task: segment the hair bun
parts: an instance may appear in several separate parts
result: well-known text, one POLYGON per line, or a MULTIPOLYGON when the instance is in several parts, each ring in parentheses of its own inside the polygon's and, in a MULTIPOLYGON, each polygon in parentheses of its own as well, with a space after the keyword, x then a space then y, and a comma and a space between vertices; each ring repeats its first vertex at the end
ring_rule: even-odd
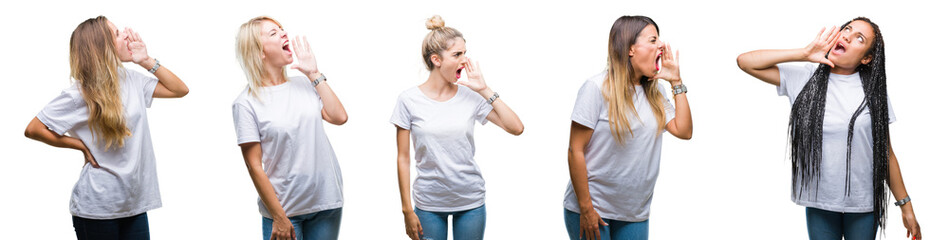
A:
POLYGON ((441 28, 445 26, 445 23, 443 19, 438 15, 434 15, 433 17, 429 18, 426 22, 426 28, 430 30, 434 30, 438 28, 441 28))

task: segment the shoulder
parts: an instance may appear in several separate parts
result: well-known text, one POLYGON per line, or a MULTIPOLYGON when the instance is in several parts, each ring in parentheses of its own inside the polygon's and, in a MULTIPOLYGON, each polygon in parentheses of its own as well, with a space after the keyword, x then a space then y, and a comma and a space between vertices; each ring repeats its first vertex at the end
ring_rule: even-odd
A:
POLYGON ((600 90, 607 77, 607 71, 605 70, 601 72, 590 77, 585 80, 582 86, 584 88, 591 87, 595 87, 596 90, 600 90))
POLYGON ((248 86, 245 86, 237 96, 234 101, 233 100, 232 106, 236 107, 240 105, 240 106, 249 107, 250 103, 250 102, 255 100, 253 96, 252 94, 251 96, 250 90, 248 86))
POLYGON ((405 101, 414 98, 420 95, 421 93, 418 87, 413 86, 413 87, 407 89, 402 91, 398 96, 396 100, 400 102, 405 101))

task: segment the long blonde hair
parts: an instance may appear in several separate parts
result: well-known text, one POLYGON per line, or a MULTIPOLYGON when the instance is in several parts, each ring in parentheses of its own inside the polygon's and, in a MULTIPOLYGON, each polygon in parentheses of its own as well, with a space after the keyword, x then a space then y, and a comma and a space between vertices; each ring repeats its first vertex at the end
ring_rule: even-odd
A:
POLYGON ((461 38, 464 40, 462 33, 456 29, 449 27, 445 27, 445 22, 439 15, 435 15, 426 21, 426 28, 431 30, 424 38, 422 46, 422 56, 428 70, 430 71, 434 69, 434 64, 431 60, 431 55, 440 55, 441 52, 446 50, 451 47, 455 38, 461 38))
POLYGON ((88 124, 96 143, 104 143, 104 149, 107 151, 113 147, 123 147, 125 138, 132 135, 126 124, 126 118, 121 97, 120 81, 123 77, 118 70, 123 67, 118 56, 114 40, 114 35, 108 24, 108 20, 103 16, 87 19, 87 20, 78 25, 71 35, 70 44, 70 76, 77 81, 89 113, 88 124))
MULTIPOLYGON (((252 19, 240 26, 236 39, 236 53, 240 64, 244 72, 248 82, 248 89, 252 96, 258 98, 258 90, 263 87, 263 80, 265 73, 264 65, 262 55, 263 48, 259 38, 261 33, 260 29, 261 22, 266 21, 270 21, 276 24, 282 29, 282 25, 277 21, 272 18, 265 16, 259 16, 252 19)), ((286 68, 281 68, 282 74, 285 78, 287 74, 286 68)))
POLYGON ((658 27, 654 21, 648 17, 642 16, 624 16, 617 19, 611 28, 609 40, 608 68, 606 78, 603 84, 603 96, 608 103, 609 122, 612 134, 616 141, 623 143, 625 134, 633 134, 627 115, 632 112, 636 118, 640 118, 633 101, 635 92, 632 87, 637 80, 642 86, 658 125, 657 135, 661 134, 664 127, 665 119, 663 97, 658 87, 658 81, 649 81, 645 76, 641 79, 633 79, 633 69, 628 53, 636 41, 640 32, 649 25, 656 26, 658 35, 658 27))

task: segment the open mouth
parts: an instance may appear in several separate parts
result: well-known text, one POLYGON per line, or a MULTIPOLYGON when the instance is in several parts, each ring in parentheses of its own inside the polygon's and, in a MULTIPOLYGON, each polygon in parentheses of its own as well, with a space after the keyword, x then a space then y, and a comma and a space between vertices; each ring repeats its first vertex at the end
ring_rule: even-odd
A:
POLYGON ((462 70, 465 68, 463 66, 461 67, 460 68, 456 70, 456 79, 460 79, 462 70))
POLYGON ((656 57, 655 65, 655 69, 657 73, 658 72, 661 70, 662 62, 662 50, 660 50, 656 57))
POLYGON ((843 44, 843 43, 838 42, 833 49, 832 52, 838 55, 840 55, 846 52, 846 48, 843 44))
POLYGON ((289 40, 288 40, 286 41, 285 41, 282 47, 283 50, 289 54, 293 55, 292 54, 292 50, 291 52, 289 40))

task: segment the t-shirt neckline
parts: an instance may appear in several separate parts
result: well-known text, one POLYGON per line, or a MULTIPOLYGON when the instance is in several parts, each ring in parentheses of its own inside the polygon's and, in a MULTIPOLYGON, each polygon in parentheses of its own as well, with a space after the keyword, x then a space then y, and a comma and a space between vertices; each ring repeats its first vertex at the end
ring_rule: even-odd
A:
POLYGON ((444 101, 438 101, 429 97, 421 90, 420 86, 416 86, 415 88, 420 95, 426 100, 434 103, 441 104, 449 103, 453 101, 457 98, 458 98, 460 93, 461 93, 461 86, 457 86, 455 94, 449 99, 444 101))

